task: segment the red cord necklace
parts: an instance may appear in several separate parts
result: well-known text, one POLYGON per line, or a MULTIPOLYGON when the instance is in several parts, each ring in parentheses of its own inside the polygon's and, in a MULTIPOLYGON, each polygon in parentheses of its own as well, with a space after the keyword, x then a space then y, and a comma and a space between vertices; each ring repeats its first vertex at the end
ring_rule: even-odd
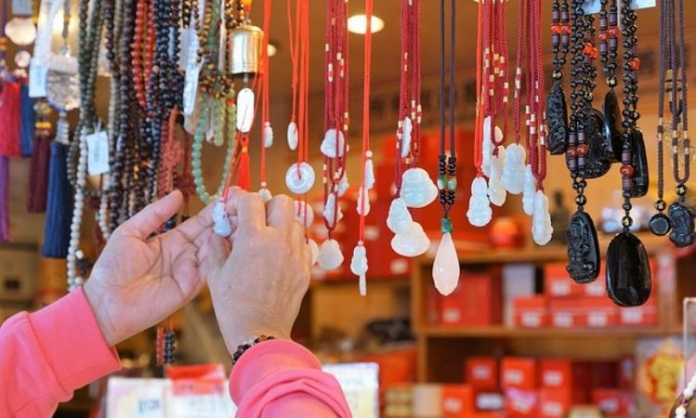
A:
POLYGON ((260 184, 259 192, 265 201, 270 200, 271 194, 267 187, 266 158, 266 149, 271 147, 273 143, 273 131, 270 119, 270 64, 268 51, 270 39, 271 9, 272 5, 272 0, 264 0, 263 34, 264 32, 262 47, 261 70, 259 75, 260 79, 260 96, 261 118, 262 124, 260 150, 259 177, 260 184))

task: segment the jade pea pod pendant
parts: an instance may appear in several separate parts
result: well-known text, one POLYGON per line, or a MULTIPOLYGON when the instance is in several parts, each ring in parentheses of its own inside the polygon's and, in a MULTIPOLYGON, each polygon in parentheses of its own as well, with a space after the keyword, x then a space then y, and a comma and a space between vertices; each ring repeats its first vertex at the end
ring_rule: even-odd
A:
POLYGON ((549 133, 548 138, 548 149, 551 154, 556 155, 563 154, 566 150, 568 143, 568 133, 567 109, 564 91, 560 80, 555 80, 550 91, 547 100, 547 128, 549 133))
POLYGON ((670 240, 678 247, 686 247, 694 243, 696 236, 694 232, 694 215, 692 210, 687 206, 679 202, 675 202, 669 206, 669 215, 672 226, 672 229, 670 235, 670 240))
POLYGON ((578 283, 589 283, 596 279, 599 273, 600 259, 599 245, 596 230, 592 219, 588 214, 583 211, 576 211, 571 218, 568 228, 567 234, 568 250, 568 263, 566 268, 571 277, 578 283))
POLYGON ((613 88, 605 95, 604 106, 603 133, 605 142, 604 143, 605 152, 608 159, 612 161, 621 161, 621 156, 623 141, 623 129, 621 119, 621 113, 617 97, 613 88))
POLYGON ((583 173, 585 177, 589 179, 601 177, 608 172, 612 161, 606 153, 606 142, 603 129, 604 123, 604 117, 600 111, 596 109, 591 109, 588 116, 587 120, 584 121, 584 126, 585 140, 588 146, 588 153, 585 159, 583 173))
POLYGON ((648 163, 643 135, 640 131, 636 130, 631 133, 632 139, 631 143, 632 151, 632 158, 634 171, 633 180, 633 184, 630 191, 632 197, 641 197, 646 195, 649 187, 649 172, 648 163))
POLYGON ((643 244, 636 236, 629 232, 618 233, 612 240, 607 251, 606 284, 608 295, 617 305, 629 307, 641 305, 647 301, 651 292, 651 272, 647 252, 643 244))

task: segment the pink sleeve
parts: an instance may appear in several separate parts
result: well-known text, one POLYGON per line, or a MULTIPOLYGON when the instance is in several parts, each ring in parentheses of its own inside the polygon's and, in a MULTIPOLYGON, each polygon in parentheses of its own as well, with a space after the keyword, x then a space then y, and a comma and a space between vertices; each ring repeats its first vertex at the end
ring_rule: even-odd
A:
POLYGON ((108 346, 99 329, 90 306, 82 290, 77 290, 35 313, 22 312, 8 319, 0 328, 0 416, 10 418, 46 418, 52 416, 58 403, 70 400, 72 392, 94 380, 120 368, 119 360, 115 350, 108 346))
POLYGON ((269 418, 292 417, 332 418, 350 418, 351 414, 340 386, 334 377, 321 371, 319 360, 309 351, 300 345, 289 340, 271 340, 252 347, 242 356, 233 369, 230 379, 230 394, 238 408, 236 418, 269 418))

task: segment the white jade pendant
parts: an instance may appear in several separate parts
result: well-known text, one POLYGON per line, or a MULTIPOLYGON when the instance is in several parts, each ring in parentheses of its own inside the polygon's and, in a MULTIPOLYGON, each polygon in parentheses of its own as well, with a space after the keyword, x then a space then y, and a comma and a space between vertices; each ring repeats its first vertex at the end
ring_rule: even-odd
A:
POLYGON ((361 186, 358 193, 358 197, 356 207, 357 213, 362 216, 367 216, 369 213, 371 208, 369 196, 369 192, 361 186))
POLYGON ((524 181, 522 203, 523 201, 523 209, 526 214, 530 216, 534 214, 534 203, 536 191, 536 180, 531 169, 531 165, 527 164, 525 167, 524 181))
POLYGON ((338 268, 343 262, 344 258, 337 241, 333 239, 325 240, 320 247, 317 261, 319 266, 322 270, 329 271, 338 268))
POLYGON ((308 239, 308 241, 307 241, 310 252, 312 265, 316 265, 319 254, 319 248, 316 242, 312 239, 308 239))
POLYGON ((411 120, 407 115, 402 122, 401 131, 400 150, 400 154, 402 158, 406 158, 409 154, 411 149, 412 135, 413 125, 411 120))
POLYGON ((37 33, 36 25, 35 27, 32 17, 23 17, 15 16, 6 24, 4 29, 7 36, 13 43, 19 46, 23 46, 30 45, 36 39, 37 33))
POLYGON ((551 240, 553 233, 553 228, 551 223, 549 210, 548 207, 548 200, 544 193, 540 190, 538 190, 535 195, 534 212, 532 219, 532 237, 535 243, 539 245, 546 245, 551 240))
POLYGON ((493 148, 493 143, 491 140, 491 116, 484 118, 483 122, 482 131, 482 170, 485 176, 490 176, 490 167, 493 148))
POLYGON ((401 187, 400 196, 408 207, 417 208, 421 208, 426 206, 433 202, 438 196, 437 186, 433 182, 428 174, 424 169, 416 167, 408 169, 403 173, 401 187))
POLYGON ((330 193, 326 201, 323 211, 323 216, 329 226, 334 226, 343 218, 343 214, 339 204, 337 206, 337 198, 335 193, 330 193))
POLYGON ((258 193, 262 199, 264 203, 268 203, 272 198, 272 195, 269 189, 265 187, 263 187, 259 189, 258 193))
POLYGON ((267 150, 269 148, 273 145, 274 137, 273 130, 271 125, 270 122, 265 122, 264 124, 262 136, 263 136, 263 142, 264 146, 267 150))
POLYGON ((391 239, 391 248, 398 254, 405 257, 415 257, 423 254, 430 248, 430 240, 425 233, 421 225, 416 222, 412 222, 408 230, 397 234, 391 239))
POLYGON ((444 233, 441 238, 433 265, 432 273, 435 287, 441 295, 449 295, 455 290, 458 284, 460 272, 460 267, 455 247, 450 233, 444 233))
POLYGON ((296 122, 290 122, 287 129, 287 142, 290 150, 295 151, 298 145, 298 128, 296 122))
POLYGON ((337 185, 337 192, 339 197, 341 197, 345 195, 349 188, 349 184, 347 176, 347 170, 344 169, 343 176, 340 180, 337 185))
POLYGON ((471 196, 469 201, 469 205, 467 213, 467 217, 471 225, 481 227, 487 225, 490 221, 492 217, 492 210, 490 207, 490 202, 487 195, 487 189, 488 189, 485 178, 481 176, 477 176, 472 182, 471 191, 471 196))
POLYGON ((367 151, 369 156, 365 162, 364 171, 365 169, 364 176, 364 185, 368 190, 373 188, 375 183, 374 169, 373 162, 371 158, 371 151, 367 151))
POLYGON ((414 221, 403 199, 399 198, 396 198, 391 202, 386 223, 389 229, 396 234, 407 232, 411 225, 414 221))
POLYGON ((342 157, 344 155, 345 145, 345 140, 343 132, 339 131, 337 136, 337 130, 333 128, 328 130, 327 130, 320 146, 320 150, 323 155, 330 158, 342 157))
POLYGON ((502 184, 509 193, 514 194, 518 194, 523 192, 526 153, 523 147, 518 144, 515 143, 508 145, 505 154, 505 158, 502 173, 502 184))
POLYGON ((311 165, 305 162, 292 164, 287 171, 285 179, 288 189, 295 194, 303 194, 309 191, 313 187, 315 180, 315 173, 311 165))
POLYGON ((505 148, 501 146, 498 149, 498 155, 493 155, 491 161, 491 174, 488 183, 488 196, 491 203, 497 206, 502 206, 505 202, 507 193, 502 183, 501 178, 506 158, 505 148))
POLYGON ((242 133, 246 133, 250 131, 254 120, 255 104, 255 98, 254 93, 250 88, 246 87, 240 90, 237 95, 236 120, 237 130, 242 133))
POLYGON ((213 212, 212 216, 214 224, 213 226, 213 230, 215 234, 225 238, 231 235, 232 231, 231 223, 225 209, 225 203, 222 201, 217 201, 213 208, 213 212))
POLYGON ((368 270, 368 263, 366 251, 365 247, 362 245, 358 245, 354 248, 350 266, 351 272, 359 277, 359 291, 362 296, 366 295, 366 273, 368 270))
POLYGON ((309 228, 313 224, 314 220, 314 211, 312 206, 301 200, 295 200, 294 205, 294 209, 296 220, 306 228, 309 228))

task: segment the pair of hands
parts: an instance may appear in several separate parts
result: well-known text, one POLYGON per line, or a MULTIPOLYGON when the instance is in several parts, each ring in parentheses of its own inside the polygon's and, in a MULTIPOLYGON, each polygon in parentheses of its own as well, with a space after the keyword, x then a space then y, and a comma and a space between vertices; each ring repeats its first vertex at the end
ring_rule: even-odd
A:
POLYGON ((265 204, 257 193, 250 193, 234 188, 226 205, 227 213, 237 221, 236 229, 229 241, 213 233, 212 204, 177 227, 163 234, 153 235, 165 222, 179 211, 183 204, 183 195, 176 191, 148 206, 114 231, 97 261, 83 290, 94 311, 97 322, 108 344, 112 346, 158 323, 193 299, 207 282, 210 290, 217 319, 228 350, 232 353, 246 340, 263 334, 288 339, 303 297, 309 285, 311 256, 302 225, 295 220, 293 200, 282 194, 265 204))

